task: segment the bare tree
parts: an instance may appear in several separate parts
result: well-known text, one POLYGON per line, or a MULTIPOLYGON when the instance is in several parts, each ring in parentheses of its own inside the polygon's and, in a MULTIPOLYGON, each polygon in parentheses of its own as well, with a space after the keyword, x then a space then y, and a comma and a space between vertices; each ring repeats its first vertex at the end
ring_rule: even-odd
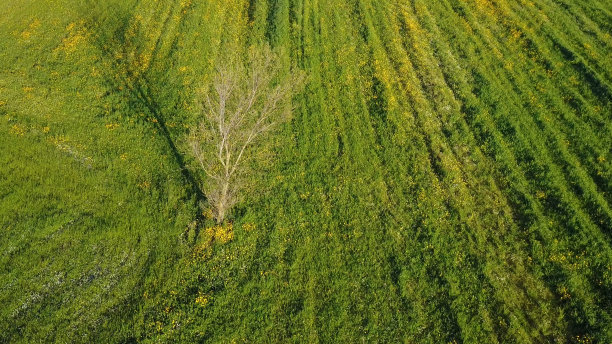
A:
POLYGON ((277 56, 268 46, 250 47, 246 63, 236 57, 223 60, 217 69, 211 83, 202 88, 198 96, 201 119, 198 126, 191 130, 188 142, 195 159, 207 178, 203 185, 205 193, 218 223, 222 223, 228 212, 243 196, 245 179, 253 177, 253 163, 271 139, 269 134, 281 123, 289 119, 291 114, 291 99, 293 94, 303 84, 303 74, 298 72, 283 72, 277 56))

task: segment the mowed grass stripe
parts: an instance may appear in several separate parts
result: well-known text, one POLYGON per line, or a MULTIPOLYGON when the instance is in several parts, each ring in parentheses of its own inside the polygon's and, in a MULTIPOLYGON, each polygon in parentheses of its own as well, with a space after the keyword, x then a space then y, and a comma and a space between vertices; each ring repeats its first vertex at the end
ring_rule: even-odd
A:
MULTIPOLYGON (((579 236, 577 237, 582 237, 586 235, 586 238, 592 238, 590 239, 586 239, 588 243, 588 241, 596 240, 595 241, 595 243, 598 243, 596 247, 601 247, 602 243, 605 247, 607 247, 605 243, 601 241, 602 240, 597 238, 601 236, 598 233, 598 231, 594 231, 590 229, 585 232, 579 232, 575 234, 579 236), (593 234, 588 235, 590 234, 588 233, 593 233, 593 234)), ((584 243, 585 246, 580 246, 587 250, 591 252, 590 254, 593 259, 599 260, 594 256, 598 256, 600 253, 599 249, 593 249, 592 245, 584 243)), ((583 216, 582 220, 576 220, 581 222, 572 222, 568 229, 571 228, 577 228, 574 226, 580 226, 583 221, 585 221, 583 216)), ((590 279, 593 280, 598 279, 597 274, 593 274, 590 279)), ((574 253, 579 254, 580 250, 577 249, 574 253)), ((600 269, 605 269, 605 264, 604 266, 600 266, 600 269)), ((581 242, 584 242, 585 239, 582 239, 581 242)), ((550 202, 546 205, 550 206, 550 202)), ((559 214, 554 212, 551 214, 559 214)), ((568 220, 572 220, 571 216, 568 220)), ((492 78, 488 79, 492 81, 492 78)), ((587 227, 588 225, 588 219, 587 221, 587 227)), ((572 207, 571 205, 568 206, 572 207)), ((576 247, 573 248, 576 249, 576 247)))
MULTIPOLYGON (((610 215, 610 211, 607 202, 598 192, 597 187, 589 176, 585 172, 581 166, 577 165, 576 157, 564 149, 567 141, 563 135, 550 125, 546 113, 543 108, 536 103, 533 112, 538 115, 534 117, 541 130, 545 133, 552 131, 548 136, 552 142, 547 146, 552 150, 561 150, 551 156, 555 157, 562 156, 562 159, 556 161, 560 166, 572 166, 573 170, 568 171, 564 169, 566 176, 566 180, 578 180, 581 187, 581 191, 574 191, 580 196, 587 194, 592 203, 588 206, 587 210, 594 221, 603 229, 609 227, 610 215)), ((520 79, 515 76, 514 85, 525 85, 520 87, 524 94, 528 94, 533 98, 533 94, 525 84, 520 83, 521 80, 529 80, 529 76, 525 75, 520 79)), ((512 75, 520 75, 521 71, 515 71, 512 75)), ((529 84, 537 83, 537 80, 530 80, 529 84)), ((555 99, 559 97, 555 95, 550 98, 555 99)), ((537 95, 535 101, 541 101, 537 95)), ((554 87, 547 88, 554 90, 554 87)), ((529 70, 535 71, 530 68, 529 70)))

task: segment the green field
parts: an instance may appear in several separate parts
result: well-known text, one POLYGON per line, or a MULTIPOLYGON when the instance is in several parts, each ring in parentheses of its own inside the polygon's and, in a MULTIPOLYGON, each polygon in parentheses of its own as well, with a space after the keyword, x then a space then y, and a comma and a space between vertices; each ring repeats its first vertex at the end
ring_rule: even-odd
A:
POLYGON ((0 343, 193 342, 220 343, 612 343, 612 3, 608 0, 179 0, 0 0, 0 343), (206 182, 186 148, 185 136, 198 120, 195 91, 209 79, 227 49, 243 55, 249 46, 268 42, 276 50, 285 70, 302 69, 308 77, 303 91, 295 96, 293 118, 280 129, 272 162, 251 180, 251 193, 232 211, 225 226, 215 227, 200 186, 206 182))

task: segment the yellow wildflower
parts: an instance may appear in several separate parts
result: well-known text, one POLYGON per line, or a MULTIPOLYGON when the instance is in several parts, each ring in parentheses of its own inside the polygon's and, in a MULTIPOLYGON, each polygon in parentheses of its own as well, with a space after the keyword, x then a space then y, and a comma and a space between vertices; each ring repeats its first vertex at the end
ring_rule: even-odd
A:
POLYGON ((207 305, 209 301, 209 297, 206 295, 200 292, 197 298, 195 299, 195 303, 202 307, 206 306, 207 305))
POLYGON ((208 208, 202 212, 202 215, 207 219, 212 219, 214 216, 212 210, 213 209, 208 208))
POLYGON ((242 225, 243 230, 248 231, 246 232, 254 230, 256 227, 257 226, 253 223, 247 223, 242 225))
POLYGON ((26 131, 26 130, 24 127, 17 124, 16 124, 12 126, 10 132, 18 136, 24 136, 26 131))

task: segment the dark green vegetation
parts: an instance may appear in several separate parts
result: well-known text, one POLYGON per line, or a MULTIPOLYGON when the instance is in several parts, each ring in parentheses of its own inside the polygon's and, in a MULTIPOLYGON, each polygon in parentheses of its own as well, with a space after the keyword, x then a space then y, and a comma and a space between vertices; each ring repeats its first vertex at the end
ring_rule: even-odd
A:
POLYGON ((612 343, 612 3, 605 0, 385 0, 121 1, 31 0, 0 1, 0 342, 255 342, 560 343, 612 343), (295 99, 294 119, 284 127, 271 171, 253 181, 255 192, 230 215, 234 226, 217 227, 199 210, 201 176, 193 170, 182 139, 196 121, 193 101, 196 87, 208 79, 223 49, 243 50, 265 40, 278 50, 288 71, 291 65, 308 72, 307 88, 295 99))

